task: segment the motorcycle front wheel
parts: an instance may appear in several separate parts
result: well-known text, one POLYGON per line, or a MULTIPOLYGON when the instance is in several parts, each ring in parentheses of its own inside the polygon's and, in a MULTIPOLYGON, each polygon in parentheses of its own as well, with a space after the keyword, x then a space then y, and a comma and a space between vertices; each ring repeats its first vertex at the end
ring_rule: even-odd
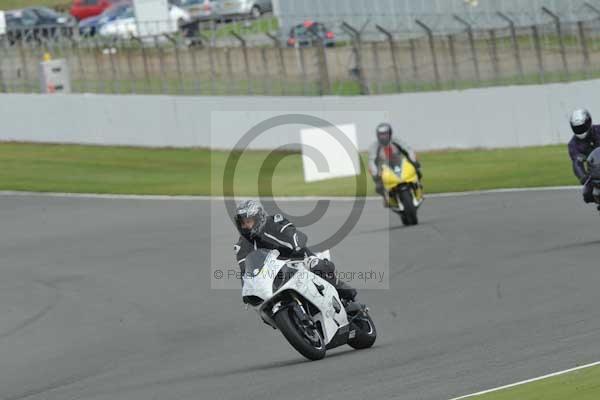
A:
POLYGON ((274 316, 274 320, 278 328, 290 344, 301 354, 310 360, 319 360, 325 357, 326 351, 326 345, 321 333, 318 329, 311 327, 306 327, 298 317, 294 309, 289 307, 280 311, 274 316))
POLYGON ((403 204, 404 210, 401 214, 401 219, 404 225, 409 226, 417 225, 418 223, 417 209, 413 202, 413 195, 411 190, 403 190, 398 193, 399 201, 403 204))

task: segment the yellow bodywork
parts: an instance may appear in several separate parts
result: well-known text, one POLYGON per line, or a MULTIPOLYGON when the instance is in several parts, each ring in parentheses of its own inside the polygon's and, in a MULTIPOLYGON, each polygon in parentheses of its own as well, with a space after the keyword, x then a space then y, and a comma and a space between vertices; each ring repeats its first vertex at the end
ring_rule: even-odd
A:
MULTIPOLYGON (((382 165, 381 177, 384 188, 388 193, 395 189, 398 186, 402 184, 418 184, 419 182, 418 175, 416 170, 412 163, 408 162, 406 158, 403 158, 401 164, 400 173, 398 174, 391 168, 387 165, 382 165)), ((418 201, 422 199, 423 195, 420 185, 416 185, 420 188, 413 191, 413 195, 418 201)), ((397 201, 393 196, 389 198, 391 206, 397 206, 397 201)))

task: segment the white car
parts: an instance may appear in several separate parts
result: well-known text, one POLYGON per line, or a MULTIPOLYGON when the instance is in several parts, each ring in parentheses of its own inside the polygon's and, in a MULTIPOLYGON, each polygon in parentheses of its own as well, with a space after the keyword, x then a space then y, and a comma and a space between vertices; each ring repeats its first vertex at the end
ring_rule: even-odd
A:
POLYGON ((102 36, 108 36, 126 38, 174 33, 179 30, 180 25, 190 21, 191 17, 187 11, 179 7, 169 4, 169 19, 166 21, 146 22, 140 23, 138 28, 135 16, 135 12, 133 6, 129 8, 117 19, 107 23, 100 28, 99 33, 102 36))

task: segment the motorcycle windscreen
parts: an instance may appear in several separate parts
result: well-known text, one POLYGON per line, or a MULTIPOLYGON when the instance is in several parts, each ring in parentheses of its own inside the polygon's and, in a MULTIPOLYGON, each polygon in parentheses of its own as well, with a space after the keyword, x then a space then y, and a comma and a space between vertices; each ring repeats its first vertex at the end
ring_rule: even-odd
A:
POLYGON ((269 266, 273 263, 277 261, 280 254, 278 250, 257 249, 247 255, 245 259, 245 268, 246 276, 251 278, 257 276, 265 266, 269 266))
POLYGON ((263 249, 259 249, 249 253, 245 260, 245 272, 243 276, 244 283, 242 291, 242 296, 256 296, 264 300, 272 296, 272 283, 273 279, 276 274, 273 270, 278 270, 277 259, 280 253, 276 250, 267 251, 263 249))

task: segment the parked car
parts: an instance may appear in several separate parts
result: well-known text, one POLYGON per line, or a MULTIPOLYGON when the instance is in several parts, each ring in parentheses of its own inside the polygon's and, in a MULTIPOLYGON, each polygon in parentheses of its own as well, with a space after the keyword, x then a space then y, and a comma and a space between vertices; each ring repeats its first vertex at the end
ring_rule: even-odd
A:
POLYGON ((80 35, 87 36, 94 36, 103 25, 116 19, 126 13, 129 9, 133 7, 131 1, 122 1, 111 6, 105 10, 102 14, 84 19, 79 22, 79 29, 80 35))
POLYGON ((335 34, 329 30, 321 23, 310 21, 306 21, 303 23, 295 26, 291 28, 287 42, 288 47, 304 47, 311 46, 321 39, 326 47, 331 47, 335 46, 335 34))
POLYGON ((273 11, 272 0, 215 0, 216 12, 220 17, 247 16, 254 18, 259 18, 262 14, 273 11))
POLYGON ((215 16, 215 7, 216 0, 179 0, 179 4, 175 4, 178 6, 189 12, 190 16, 194 19, 209 19, 215 16))
POLYGON ((138 25, 136 21, 134 9, 133 7, 128 8, 124 13, 114 20, 103 25, 98 31, 99 35, 126 38, 133 36, 135 37, 146 34, 146 32, 156 35, 160 34, 173 33, 177 32, 180 26, 191 20, 190 14, 182 8, 169 4, 169 21, 159 21, 143 26, 138 31, 138 25))
POLYGON ((70 10, 70 14, 79 20, 99 15, 105 10, 114 4, 119 2, 122 0, 73 0, 70 10))
POLYGON ((10 43, 20 40, 39 40, 43 38, 47 39, 61 35, 64 36, 71 36, 76 23, 73 18, 66 14, 59 13, 47 7, 29 7, 29 8, 7 11, 5 14, 6 21, 7 37, 10 43))

